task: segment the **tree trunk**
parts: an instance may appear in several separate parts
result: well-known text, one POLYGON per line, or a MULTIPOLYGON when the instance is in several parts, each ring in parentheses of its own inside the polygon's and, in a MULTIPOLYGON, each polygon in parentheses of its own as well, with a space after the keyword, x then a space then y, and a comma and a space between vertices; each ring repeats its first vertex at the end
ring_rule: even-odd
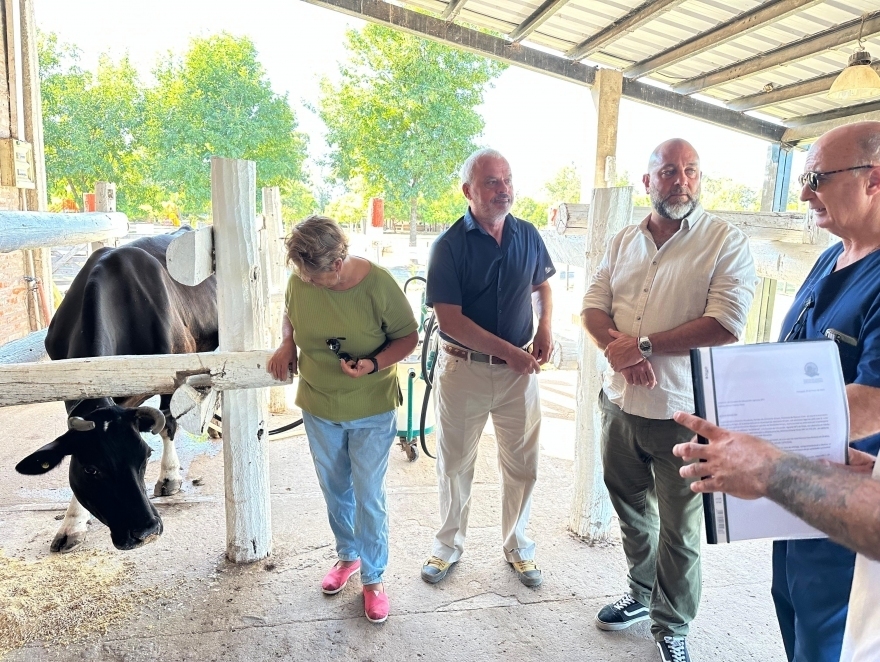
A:
POLYGON ((418 198, 414 196, 410 200, 410 213, 409 226, 410 230, 409 237, 409 246, 413 248, 417 246, 417 234, 418 212, 417 206, 418 204, 418 198))
POLYGON ((78 206, 84 203, 80 196, 79 191, 72 178, 67 177, 67 182, 69 187, 71 191, 71 194, 76 205, 78 206))

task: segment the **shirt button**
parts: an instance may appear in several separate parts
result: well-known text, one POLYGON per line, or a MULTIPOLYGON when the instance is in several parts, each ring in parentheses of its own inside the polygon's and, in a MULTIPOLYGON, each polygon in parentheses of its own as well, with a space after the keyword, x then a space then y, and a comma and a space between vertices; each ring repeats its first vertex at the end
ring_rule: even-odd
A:
POLYGON ((657 263, 657 261, 656 260, 651 263, 654 265, 658 264, 657 263))
POLYGON ((637 319, 636 317, 637 321, 641 319, 641 317, 637 317, 637 319))
POLYGON ((646 288, 642 291, 647 292, 648 292, 648 289, 646 288))

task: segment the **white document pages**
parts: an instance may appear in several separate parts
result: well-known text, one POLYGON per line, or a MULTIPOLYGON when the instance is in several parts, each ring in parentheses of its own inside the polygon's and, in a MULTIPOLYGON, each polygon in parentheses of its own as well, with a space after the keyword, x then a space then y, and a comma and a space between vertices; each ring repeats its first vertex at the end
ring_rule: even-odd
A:
MULTIPOLYGON (((722 427, 767 439, 782 449, 818 460, 823 459, 842 464, 846 462, 848 444, 849 422, 845 388, 836 343, 829 340, 702 348, 691 351, 697 413, 722 427)), ((769 499, 743 500, 716 492, 704 500, 709 542, 728 542, 736 540, 763 538, 791 539, 825 536, 769 499)))

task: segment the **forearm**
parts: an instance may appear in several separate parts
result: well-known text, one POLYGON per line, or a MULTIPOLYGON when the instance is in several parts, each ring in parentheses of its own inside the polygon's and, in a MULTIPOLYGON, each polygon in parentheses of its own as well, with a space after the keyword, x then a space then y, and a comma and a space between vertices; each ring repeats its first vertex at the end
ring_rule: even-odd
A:
POLYGON ((880 408, 880 388, 857 384, 850 384, 846 386, 846 391, 850 415, 850 441, 861 439, 880 432, 880 416, 878 412, 880 408))
POLYGON ((607 345, 611 343, 613 339, 608 332, 609 329, 618 330, 610 316, 602 310, 594 308, 589 308, 582 311, 581 315, 582 323, 586 331, 598 348, 604 351, 607 345))
POLYGON ((532 291, 532 305, 538 320, 538 326, 549 330, 551 328, 552 312, 552 293, 548 280, 543 283, 532 291))
POLYGON ((375 356, 379 371, 397 363, 411 354, 415 348, 418 342, 418 333, 414 332, 404 337, 393 340, 378 354, 375 356))
POLYGON ((766 496, 816 528, 826 533, 834 540, 847 547, 874 559, 880 560, 880 482, 864 475, 854 474, 839 468, 810 460, 802 456, 786 454, 775 463, 768 483, 766 496))
POLYGON ((687 354, 691 348, 723 345, 732 343, 736 341, 736 337, 728 331, 715 319, 711 317, 703 316, 666 331, 649 334, 654 354, 673 355, 687 354))
POLYGON ((288 316, 287 316, 286 311, 282 318, 281 340, 281 344, 290 343, 296 350, 296 346, 294 338, 294 331, 288 316))
POLYGON ((447 304, 434 304, 440 331, 473 350, 483 353, 504 358, 510 353, 518 349, 506 341, 482 328, 470 319, 462 314, 460 307, 447 304))

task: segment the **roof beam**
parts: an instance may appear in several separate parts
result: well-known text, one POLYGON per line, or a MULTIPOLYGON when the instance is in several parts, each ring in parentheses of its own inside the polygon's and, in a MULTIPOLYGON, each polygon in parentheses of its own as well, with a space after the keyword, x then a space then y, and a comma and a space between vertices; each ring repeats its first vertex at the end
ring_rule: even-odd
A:
POLYGON ((880 111, 880 100, 875 100, 855 105, 846 106, 827 111, 806 115, 786 119, 784 124, 788 128, 799 127, 848 117, 869 112, 880 111))
MULTIPOLYGON (((858 40, 862 19, 857 19, 756 56, 676 84, 672 86, 675 91, 684 94, 689 94, 781 65, 788 64, 814 54, 853 42, 858 40)), ((867 15, 864 22, 863 39, 880 32, 880 12, 874 12, 867 15)))
POLYGON ((651 105, 686 116, 772 142, 779 142, 785 130, 785 127, 702 101, 642 82, 624 78, 623 83, 623 96, 628 99, 651 105))
MULTIPOLYGON (((787 85, 774 88, 766 92, 762 91, 757 93, 732 99, 724 104, 730 109, 740 111, 752 110, 796 99, 819 94, 828 91, 836 78, 840 75, 841 71, 837 71, 832 73, 787 85)), ((880 60, 870 65, 880 74, 880 60)))
POLYGON ((445 21, 451 21, 456 17, 463 7, 467 0, 450 0, 440 16, 441 19, 445 21))
POLYGON ((565 53, 567 57, 576 60, 582 59, 594 53, 628 33, 633 31, 642 25, 658 17, 663 13, 681 4, 685 0, 650 0, 638 6, 625 15, 581 42, 565 53))
MULTIPOLYGON (((880 121, 880 111, 875 110, 868 112, 826 120, 786 129, 782 137, 781 142, 792 145, 804 142, 811 142, 828 131, 837 127, 862 121, 880 121)), ((823 114, 817 114, 812 117, 817 117, 823 114)))
MULTIPOLYGON (((308 3, 444 43, 465 50, 591 88, 595 80, 596 68, 519 44, 511 44, 503 39, 379 0, 302 0, 308 3)), ((637 81, 623 79, 623 97, 685 115, 765 140, 779 142, 785 127, 637 81)))
POLYGON ((715 47, 813 5, 818 4, 824 0, 772 0, 714 27, 652 57, 637 63, 624 71, 625 77, 636 78, 643 76, 715 47))
POLYGON ((511 32, 508 36, 512 43, 517 43, 533 32, 565 5, 570 0, 545 0, 545 2, 539 7, 524 21, 511 32))

